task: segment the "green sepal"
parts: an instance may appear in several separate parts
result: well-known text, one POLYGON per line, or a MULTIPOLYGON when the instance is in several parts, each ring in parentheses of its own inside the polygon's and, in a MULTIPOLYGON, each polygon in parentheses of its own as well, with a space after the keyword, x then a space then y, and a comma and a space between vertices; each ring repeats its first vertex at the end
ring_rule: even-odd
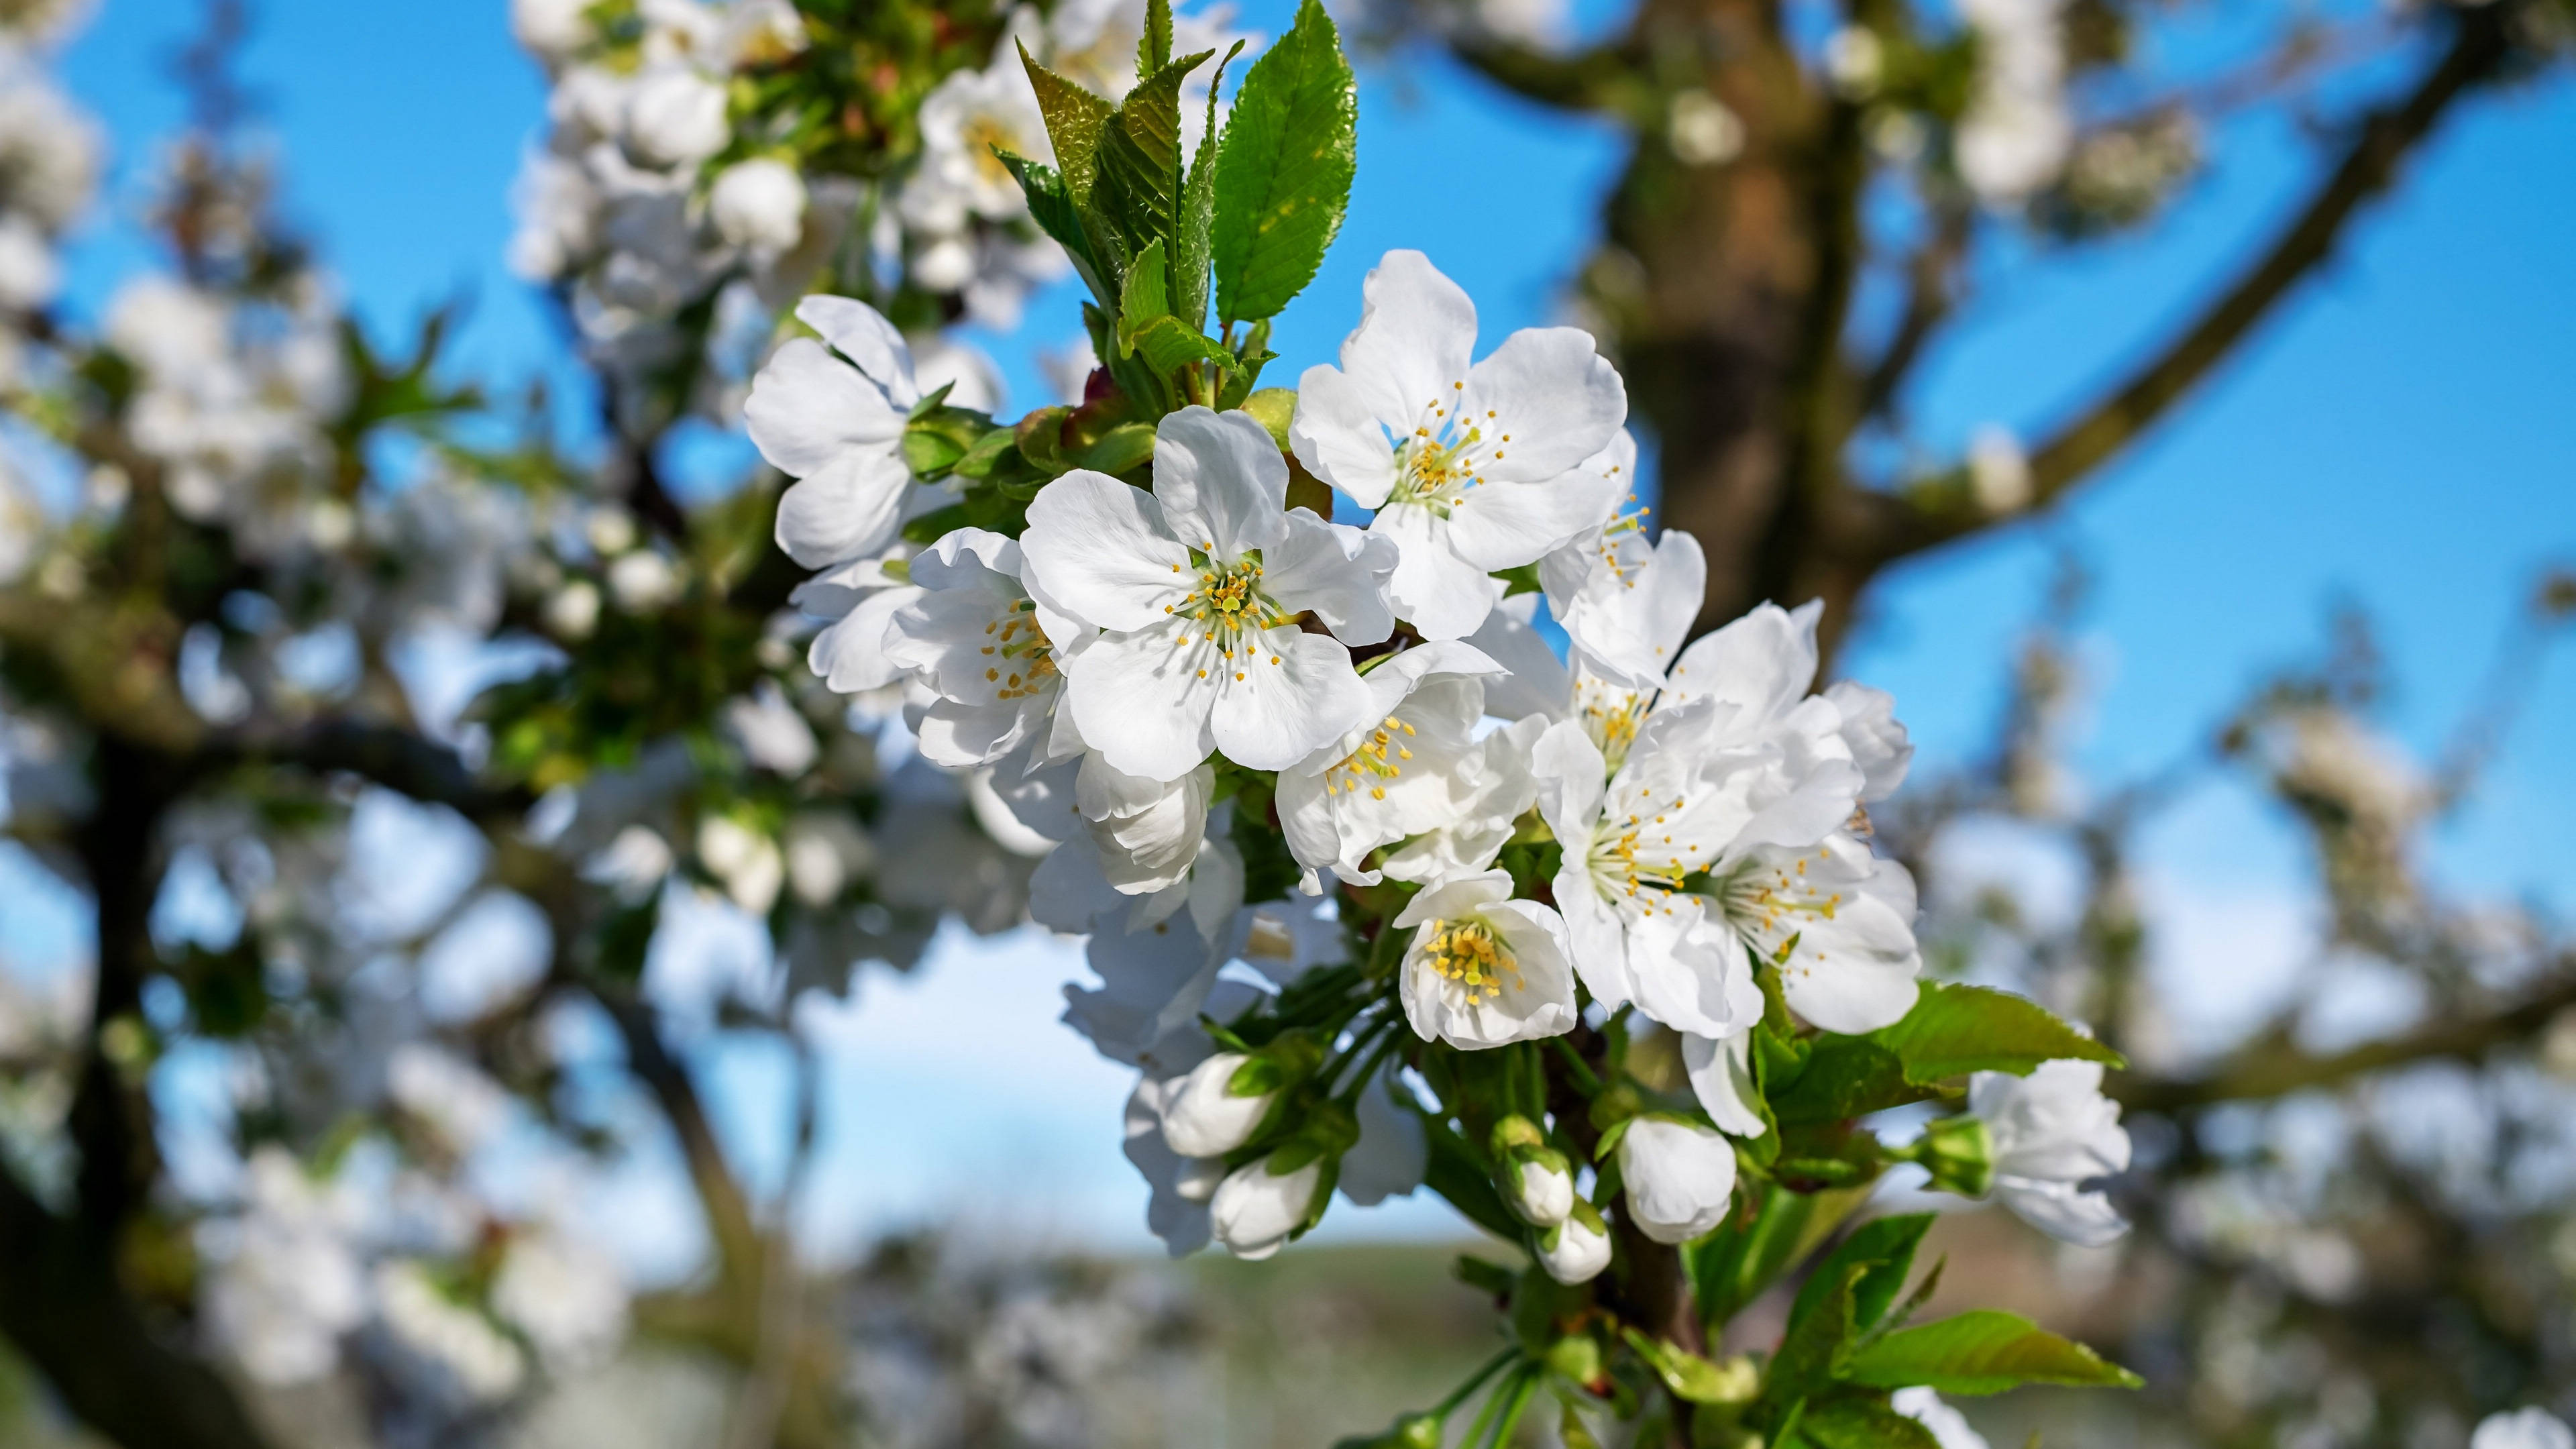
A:
POLYGON ((1760 1386, 1761 1376, 1750 1360, 1739 1356, 1720 1364, 1672 1343, 1650 1337, 1631 1326, 1621 1331, 1625 1341, 1677 1397, 1696 1404, 1741 1404, 1751 1402, 1760 1386))
POLYGON ((1110 429, 1079 456, 1078 466, 1114 476, 1125 474, 1149 461, 1153 455, 1156 435, 1152 423, 1124 423, 1110 429))
POLYGON ((1464 1138, 1440 1119, 1425 1120, 1427 1156, 1423 1183, 1471 1221, 1507 1240, 1518 1240, 1525 1227, 1509 1210, 1494 1187, 1486 1167, 1464 1138))
POLYGON ((1925 1425, 1888 1407, 1884 1395, 1841 1392, 1809 1402, 1797 1425, 1797 1444, 1819 1449, 1940 1449, 1939 1441, 1925 1425))

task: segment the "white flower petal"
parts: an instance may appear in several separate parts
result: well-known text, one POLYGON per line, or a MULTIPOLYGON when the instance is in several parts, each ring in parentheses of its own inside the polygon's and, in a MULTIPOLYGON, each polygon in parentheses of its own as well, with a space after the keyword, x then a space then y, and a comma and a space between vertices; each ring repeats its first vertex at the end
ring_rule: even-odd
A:
POLYGON ((1219 413, 1193 405, 1170 414, 1157 425, 1153 465, 1154 495, 1163 507, 1166 524, 1189 546, 1208 550, 1215 557, 1232 562, 1251 550, 1275 547, 1285 530, 1283 511, 1289 471, 1268 431, 1248 414, 1239 411, 1219 413))
POLYGON ((1393 632, 1394 616, 1388 605, 1386 583, 1398 565, 1393 548, 1361 530, 1321 521, 1301 511, 1284 514, 1285 532, 1264 553, 1262 588, 1289 611, 1311 610, 1345 645, 1364 646, 1385 641, 1393 632))
POLYGON ((894 449, 904 434, 905 416, 881 388, 810 339, 797 338, 785 343, 755 377, 743 411, 749 435, 766 461, 793 477, 817 472, 853 446, 894 449))
POLYGON ((1176 780, 1205 760, 1217 743, 1209 718, 1219 696, 1213 674, 1226 662, 1193 621, 1165 617, 1146 629, 1100 636, 1067 664, 1066 703, 1084 740, 1119 771, 1153 780, 1176 780))
MULTIPOLYGON (((1219 655, 1216 699, 1210 722, 1216 747, 1236 763, 1252 769, 1285 770, 1368 718, 1372 695, 1352 667, 1347 649, 1332 640, 1285 626, 1267 631, 1258 638, 1265 651, 1238 652, 1230 662, 1219 655)), ((1152 707, 1138 702, 1131 709, 1152 707)))
POLYGON ((922 396, 915 384, 913 355, 900 331, 873 307, 856 299, 819 294, 803 298, 794 310, 798 320, 815 330, 830 347, 844 355, 884 391, 892 405, 908 411, 922 396))
POLYGON ((893 541, 900 528, 910 474, 903 461, 892 453, 851 447, 786 490, 779 499, 774 533, 779 547, 801 565, 818 568, 880 550, 893 541))
POLYGON ((1174 538, 1154 497, 1104 474, 1076 469, 1047 484, 1031 502, 1023 538, 1024 572, 1034 594, 1083 624, 1100 629, 1129 631, 1169 622, 1170 609, 1185 598, 1196 577, 1188 574, 1189 552, 1174 538))
POLYGON ((1493 439, 1480 473, 1487 482, 1538 482, 1552 479, 1584 462, 1607 444, 1625 422, 1628 402, 1617 370, 1599 354, 1592 335, 1575 328, 1557 327, 1519 330, 1466 374, 1460 409, 1493 439))

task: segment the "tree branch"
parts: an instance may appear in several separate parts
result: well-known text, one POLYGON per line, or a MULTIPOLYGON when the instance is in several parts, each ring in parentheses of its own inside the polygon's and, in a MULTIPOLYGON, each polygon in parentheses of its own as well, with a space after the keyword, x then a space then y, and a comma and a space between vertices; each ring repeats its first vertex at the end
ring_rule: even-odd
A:
POLYGON ((670 1123, 684 1155, 714 1245, 721 1281, 735 1290, 754 1294, 765 1275, 763 1239, 749 1204, 732 1173, 691 1077, 662 1042, 650 1007, 622 993, 602 989, 592 993, 616 1023, 625 1042, 630 1071, 646 1086, 670 1123))
MULTIPOLYGON (((2029 464, 2030 510, 2045 507, 2137 439, 2229 355, 2311 270, 2331 255, 2361 205, 2391 185, 2402 161, 2465 93, 2498 75, 2510 49, 2499 7, 2450 11, 2456 33, 2441 59, 2404 98, 2367 113, 2343 159, 2267 252, 2160 354, 2033 452, 2029 464)), ((1988 511, 1977 504, 1961 469, 1923 486, 1880 546, 1882 564, 1959 538, 2019 515, 1988 511)))
POLYGON ((2567 975, 2554 986, 2516 1005, 2487 1014, 2436 1021, 2417 1030, 2335 1053, 2319 1055, 2302 1052, 2269 1035, 2236 1052, 2230 1061, 2204 1076, 2177 1079, 2122 1075, 2114 1079, 2108 1093, 2129 1108, 2170 1113, 2226 1102, 2270 1100, 2307 1089, 2332 1086, 2366 1074, 2435 1059, 2472 1060, 2540 1034, 2563 1012, 2576 1007, 2576 975, 2567 975))
POLYGON ((1461 36, 1450 39, 1449 48, 1465 65, 1514 95, 1558 109, 1589 113, 1618 109, 1617 100, 1634 82, 1629 60, 1613 47, 1598 47, 1567 55, 1556 55, 1489 37, 1461 36))

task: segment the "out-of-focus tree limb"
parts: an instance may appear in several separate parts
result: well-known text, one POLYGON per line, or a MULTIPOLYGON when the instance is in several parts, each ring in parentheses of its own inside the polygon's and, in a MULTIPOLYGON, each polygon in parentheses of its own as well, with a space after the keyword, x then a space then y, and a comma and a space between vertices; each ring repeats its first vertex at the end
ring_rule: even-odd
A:
POLYGON ((2576 1007, 2576 965, 2562 962, 2559 982, 2513 1006, 2483 1014, 2446 1017, 2409 1032, 2334 1053, 2311 1055, 2267 1033, 2209 1073, 2184 1079, 2118 1075, 2105 1089, 2128 1108, 2164 1112, 2186 1111, 2223 1102, 2271 1100, 2303 1090, 2334 1086, 2370 1073, 2436 1059, 2473 1060, 2539 1036, 2561 1013, 2576 1007))
POLYGON ((100 1244, 86 1222, 56 1218, 6 1171, 0 1169, 0 1328, 41 1373, 66 1406, 91 1428, 129 1449, 264 1449, 266 1441, 222 1378, 211 1367, 164 1342, 116 1279, 112 1244, 100 1244))
POLYGON ((1962 200, 1942 208, 1932 234, 1909 260, 1906 304, 1895 330, 1862 382, 1855 416, 1866 419, 1888 411, 1928 342, 1958 303, 1959 271, 1973 233, 1973 209, 1962 200))
POLYGON ((705 1216, 721 1280, 739 1292, 755 1292, 763 1274, 764 1245, 748 1201, 734 1176, 693 1081, 662 1041, 651 1007, 621 992, 602 988, 593 994, 617 1024, 627 1052, 629 1069, 652 1095, 677 1137, 705 1216))
POLYGON ((1463 63, 1497 85, 1525 99, 1561 109, 1585 112, 1612 111, 1637 85, 1635 66, 1620 50, 1606 46, 1560 55, 1490 37, 1466 35, 1453 38, 1449 48, 1463 63))
MULTIPOLYGON (((2264 254, 2164 350, 2030 454, 2028 508, 2045 507, 2137 439, 2234 350, 2314 268, 2330 256, 2361 205, 2390 185, 2403 161, 2465 93, 2498 75, 2511 51, 2500 6, 2452 11, 2455 34, 2441 57, 2405 97, 2364 115, 2342 160, 2264 254)), ((1925 505, 1898 516, 1896 533, 1880 541, 1880 558, 1886 562, 1949 542, 2019 515, 1982 510, 1964 486, 1926 488, 1925 505)))

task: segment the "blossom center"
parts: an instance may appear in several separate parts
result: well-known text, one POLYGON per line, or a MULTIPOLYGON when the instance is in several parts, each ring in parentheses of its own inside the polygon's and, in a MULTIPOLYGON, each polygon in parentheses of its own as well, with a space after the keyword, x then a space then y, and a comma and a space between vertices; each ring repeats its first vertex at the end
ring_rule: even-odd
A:
POLYGON ((970 116, 960 127, 963 147, 974 167, 978 180, 989 187, 1016 183, 1008 168, 998 157, 997 151, 1020 154, 1027 146, 1002 120, 987 114, 970 116))
POLYGON ((1404 763, 1414 756, 1397 736, 1412 737, 1417 733, 1414 727, 1390 715, 1346 757, 1326 769, 1324 777, 1327 794, 1357 793, 1365 787, 1373 799, 1383 800, 1387 794, 1384 782, 1402 776, 1404 763))
MULTIPOLYGON (((1204 640, 1215 643, 1225 658, 1263 654, 1258 635, 1289 622, 1293 616, 1262 592, 1262 564, 1257 551, 1231 563, 1209 562, 1200 569, 1197 585, 1181 603, 1167 610, 1200 624, 1204 640)), ((1184 631, 1177 642, 1183 647, 1191 645, 1194 635, 1184 631)), ((1275 654, 1268 661, 1278 665, 1275 654)))
POLYGON ((1689 862, 1698 850, 1695 842, 1679 841, 1667 829, 1686 808, 1686 797, 1678 796, 1667 806, 1653 801, 1640 802, 1639 812, 1627 815, 1622 825, 1605 820, 1597 829, 1587 859, 1596 884, 1615 905, 1623 902, 1644 915, 1673 913, 1672 896, 1683 893, 1694 868, 1689 862))
MULTIPOLYGON (((1829 890, 1808 875, 1809 865, 1828 862, 1830 853, 1820 850, 1783 862, 1756 862, 1733 874, 1718 892, 1730 919, 1772 953, 1814 921, 1833 921, 1845 896, 1840 890, 1829 890)), ((1800 974, 1810 968, 1783 963, 1782 970, 1800 974)))
POLYGON ((1411 436, 1397 440, 1395 463, 1397 475, 1390 502, 1423 506, 1444 519, 1451 509, 1463 503, 1466 490, 1480 482, 1484 464, 1503 459, 1511 439, 1496 411, 1488 408, 1480 417, 1470 417, 1456 406, 1464 381, 1452 383, 1452 397, 1432 400, 1425 405, 1430 421, 1416 426, 1411 436))
POLYGON ((1459 986, 1471 1006, 1498 998, 1506 984, 1517 991, 1523 984, 1514 955, 1483 921, 1472 919, 1432 922, 1423 949, 1424 959, 1440 977, 1459 986))
POLYGON ((1008 701, 1031 697, 1058 679, 1059 671, 1052 652, 1052 646, 1035 617, 1033 600, 1014 599, 1002 618, 988 623, 984 630, 993 641, 982 647, 982 654, 995 660, 987 667, 985 679, 997 685, 997 699, 1008 701))

